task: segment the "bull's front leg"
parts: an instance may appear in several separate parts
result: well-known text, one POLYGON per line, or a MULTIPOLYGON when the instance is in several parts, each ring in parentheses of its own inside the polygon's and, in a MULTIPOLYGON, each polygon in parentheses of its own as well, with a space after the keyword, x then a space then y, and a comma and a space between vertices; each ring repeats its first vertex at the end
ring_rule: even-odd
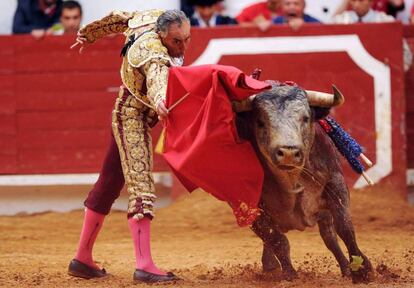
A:
MULTIPOLYGON (((288 240, 284 234, 279 231, 272 225, 271 221, 264 216, 259 216, 259 218, 254 222, 252 226, 252 230, 263 240, 265 247, 268 247, 273 250, 273 252, 277 259, 280 263, 282 270, 283 275, 286 280, 290 281, 297 278, 297 273, 294 268, 291 262, 290 255, 290 246, 288 240)), ((266 265, 274 265, 274 263, 266 263, 266 265)), ((263 263, 264 267, 265 270, 265 263, 263 263)), ((267 250, 266 253, 270 253, 267 250)))
POLYGON ((349 262, 346 258, 341 249, 338 242, 337 235, 335 230, 331 213, 328 211, 321 211, 318 216, 319 218, 318 222, 319 230, 321 236, 324 242, 328 249, 332 252, 336 259, 340 267, 343 276, 347 277, 351 276, 351 271, 349 266, 349 262))
POLYGON ((351 273, 352 279, 354 283, 361 283, 359 282, 367 283, 372 281, 375 277, 375 272, 369 259, 362 253, 357 244, 354 228, 349 211, 349 204, 348 191, 345 183, 343 177, 337 177, 336 183, 328 184, 328 189, 326 189, 326 198, 329 208, 334 220, 335 229, 339 237, 342 239, 346 246, 349 254, 351 273))
POLYGON ((344 242, 347 248, 349 254, 350 262, 351 273, 352 279, 354 283, 366 283, 370 282, 374 279, 375 275, 372 265, 369 260, 362 252, 358 247, 356 239, 353 225, 350 218, 349 213, 345 213, 341 216, 335 218, 335 227, 337 232, 339 236, 344 242))

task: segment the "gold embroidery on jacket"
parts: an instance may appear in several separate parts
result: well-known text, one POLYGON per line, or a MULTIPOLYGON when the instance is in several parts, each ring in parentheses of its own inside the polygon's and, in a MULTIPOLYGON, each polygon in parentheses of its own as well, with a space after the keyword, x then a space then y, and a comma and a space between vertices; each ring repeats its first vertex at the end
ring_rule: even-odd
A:
POLYGON ((143 69, 144 69, 146 75, 147 93, 148 98, 152 103, 156 108, 161 101, 165 101, 167 89, 168 79, 168 67, 166 63, 160 65, 161 60, 157 61, 151 61, 144 65, 143 69))
POLYGON ((150 24, 152 24, 156 22, 160 15, 164 13, 165 11, 166 10, 153 9, 152 10, 148 10, 136 13, 133 18, 128 21, 128 27, 132 29, 133 29, 150 24))
POLYGON ((165 100, 167 87, 168 75, 168 67, 172 65, 173 61, 169 55, 166 47, 162 45, 161 41, 157 33, 153 32, 147 32, 136 40, 129 50, 123 61, 121 69, 121 77, 124 84, 133 95, 147 106, 153 109, 160 103, 158 102, 165 100))
POLYGON ((146 33, 138 38, 130 48, 127 54, 128 61, 130 65, 136 68, 140 67, 152 59, 162 59, 168 62, 172 62, 172 60, 168 53, 167 49, 162 43, 157 33, 151 31, 146 33))

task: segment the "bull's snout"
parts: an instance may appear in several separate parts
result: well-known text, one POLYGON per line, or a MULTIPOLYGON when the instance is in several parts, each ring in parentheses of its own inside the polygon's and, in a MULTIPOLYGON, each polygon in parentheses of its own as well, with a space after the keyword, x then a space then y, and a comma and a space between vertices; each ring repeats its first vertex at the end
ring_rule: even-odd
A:
POLYGON ((302 165, 303 161, 303 153, 301 148, 297 146, 283 146, 279 147, 274 150, 273 159, 278 166, 283 169, 287 169, 302 165))

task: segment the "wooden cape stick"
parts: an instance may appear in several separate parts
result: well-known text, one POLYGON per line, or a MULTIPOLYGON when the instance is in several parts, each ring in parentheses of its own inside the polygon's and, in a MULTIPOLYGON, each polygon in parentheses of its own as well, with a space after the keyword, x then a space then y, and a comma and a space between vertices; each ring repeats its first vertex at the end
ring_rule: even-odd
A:
POLYGON ((367 175, 365 171, 364 172, 363 170, 362 175, 367 182, 370 186, 374 185, 374 183, 371 178, 367 175))
MULTIPOLYGON (((372 167, 373 165, 372 161, 362 153, 359 156, 364 163, 369 167, 372 167)), ((365 171, 364 172, 363 170, 362 175, 367 182, 370 186, 374 185, 374 183, 370 177, 369 177, 365 171)))
POLYGON ((368 167, 372 167, 373 165, 372 161, 369 160, 371 159, 369 159, 362 153, 359 155, 363 161, 368 167))
POLYGON ((190 93, 188 91, 187 93, 173 104, 172 104, 170 108, 166 109, 169 111, 167 112, 170 112, 178 105, 189 96, 190 93))

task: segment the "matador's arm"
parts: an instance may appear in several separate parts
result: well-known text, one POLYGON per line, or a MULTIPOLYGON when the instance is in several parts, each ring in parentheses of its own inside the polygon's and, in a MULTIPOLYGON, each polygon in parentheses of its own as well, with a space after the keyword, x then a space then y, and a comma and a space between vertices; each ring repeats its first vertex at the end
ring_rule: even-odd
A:
POLYGON ((117 11, 113 11, 107 16, 99 20, 90 23, 79 30, 79 34, 86 38, 88 43, 93 43, 98 40, 108 35, 113 34, 121 33, 125 32, 128 28, 128 22, 134 15, 134 13, 125 12, 117 11))
POLYGON ((166 97, 168 78, 168 71, 170 63, 167 59, 161 59, 153 59, 144 64, 141 68, 146 76, 147 96, 154 108, 157 108, 161 101, 165 101, 166 97))

